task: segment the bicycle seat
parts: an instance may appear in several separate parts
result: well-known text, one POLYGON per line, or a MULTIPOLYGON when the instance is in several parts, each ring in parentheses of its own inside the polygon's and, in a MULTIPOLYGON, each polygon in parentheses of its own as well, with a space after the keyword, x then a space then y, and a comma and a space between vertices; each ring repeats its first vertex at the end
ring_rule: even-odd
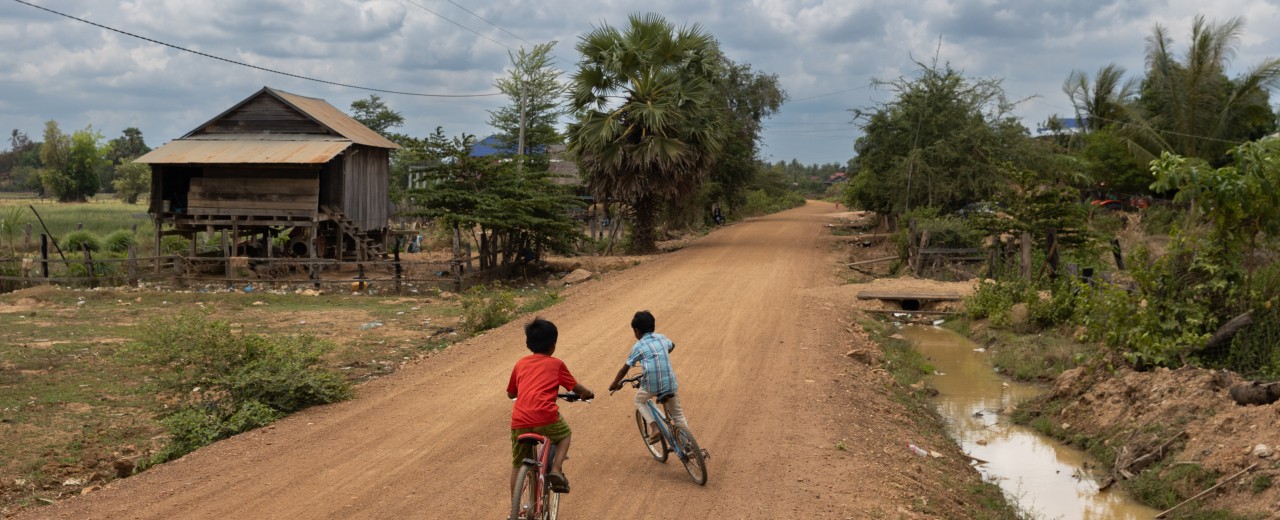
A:
POLYGON ((668 393, 663 393, 656 396, 656 402, 659 404, 664 404, 676 395, 673 391, 668 393))
POLYGON ((534 435, 528 434, 522 434, 517 440, 517 442, 523 444, 536 445, 542 442, 542 438, 534 435))

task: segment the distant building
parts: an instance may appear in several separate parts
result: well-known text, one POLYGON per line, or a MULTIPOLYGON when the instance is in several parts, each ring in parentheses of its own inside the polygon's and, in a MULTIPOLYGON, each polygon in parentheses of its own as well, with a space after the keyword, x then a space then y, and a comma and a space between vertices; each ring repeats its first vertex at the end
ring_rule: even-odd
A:
POLYGON ((844 182, 848 180, 847 174, 844 172, 835 172, 827 177, 823 182, 823 184, 829 186, 838 183, 844 182))
POLYGON ((1036 128, 1033 137, 1044 137, 1062 134, 1074 134, 1083 132, 1087 127, 1088 119, 1068 118, 1055 118, 1059 128, 1052 128, 1048 123, 1036 128))
MULTIPOLYGON (((515 155, 517 152, 518 144, 515 142, 508 142, 499 135, 495 134, 486 137, 473 145, 470 157, 485 157, 493 155, 515 155)), ((541 154, 546 152, 546 148, 541 145, 530 147, 528 154, 541 154)))

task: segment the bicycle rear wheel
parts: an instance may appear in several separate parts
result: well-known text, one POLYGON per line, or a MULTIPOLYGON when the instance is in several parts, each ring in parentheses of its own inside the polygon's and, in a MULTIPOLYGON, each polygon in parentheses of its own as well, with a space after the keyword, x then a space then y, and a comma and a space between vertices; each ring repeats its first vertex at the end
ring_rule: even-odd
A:
POLYGON ((637 410, 635 413, 636 420, 639 431, 646 448, 653 458, 660 462, 666 462, 668 455, 665 437, 660 436, 660 439, 654 443, 650 443, 648 439, 648 429, 644 416, 637 410))
POLYGON ((522 465, 517 474, 516 480, 512 495, 511 511, 509 518, 516 519, 533 520, 527 516, 531 514, 536 502, 536 486, 537 473, 530 465, 522 465))
POLYGON ((544 492, 542 514, 540 520, 558 520, 558 507, 561 494, 551 490, 547 485, 544 492))
POLYGON ((704 453, 692 435, 684 429, 677 429, 675 435, 676 440, 683 454, 682 461, 688 474, 694 482, 700 485, 705 485, 708 477, 704 453))

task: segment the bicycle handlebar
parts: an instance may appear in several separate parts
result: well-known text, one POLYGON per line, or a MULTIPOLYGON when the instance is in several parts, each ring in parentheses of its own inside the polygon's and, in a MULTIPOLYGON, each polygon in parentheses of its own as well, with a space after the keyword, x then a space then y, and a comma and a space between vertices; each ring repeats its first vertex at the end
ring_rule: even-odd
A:
POLYGON ((593 400, 583 399, 577 393, 569 392, 567 393, 561 393, 557 394, 557 397, 564 400, 568 402, 575 402, 579 401, 586 402, 590 402, 593 400))
MULTIPOLYGON (((619 381, 619 384, 624 385, 629 383, 635 388, 639 388, 641 384, 641 381, 644 375, 645 374, 641 373, 629 378, 624 379, 619 381)), ((611 396, 617 390, 613 390, 610 393, 611 396)))

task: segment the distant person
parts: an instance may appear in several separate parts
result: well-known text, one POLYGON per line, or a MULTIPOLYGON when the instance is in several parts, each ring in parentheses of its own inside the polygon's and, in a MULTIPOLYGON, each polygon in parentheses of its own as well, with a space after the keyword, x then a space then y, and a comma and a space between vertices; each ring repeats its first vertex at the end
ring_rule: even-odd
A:
POLYGON ((724 225, 724 218, 719 205, 715 203, 712 208, 712 214, 713 222, 717 225, 724 225))
POLYGON ((539 317, 525 325, 526 347, 533 353, 518 360, 513 368, 507 389, 508 397, 514 400, 511 424, 511 441, 513 461, 510 486, 514 490, 518 470, 524 459, 533 457, 531 445, 518 443, 518 437, 528 432, 546 436, 556 447, 548 476, 552 489, 559 493, 569 493, 569 483, 563 472, 563 465, 570 447, 571 430, 558 410, 557 397, 560 386, 575 393, 585 400, 592 400, 595 394, 575 380, 561 359, 552 357, 556 349, 558 331, 553 323, 539 317))
POLYGON ((665 403, 667 413, 677 427, 692 435, 682 408, 675 374, 670 363, 669 355, 675 348, 675 343, 663 335, 654 332, 656 327, 655 317, 647 309, 635 313, 631 325, 637 342, 633 345, 624 365, 619 371, 609 387, 609 391, 616 391, 623 386, 621 381, 633 365, 643 368, 643 379, 634 399, 636 407, 646 421, 649 444, 657 443, 661 438, 661 432, 656 424, 656 420, 645 401, 653 397, 670 394, 671 396, 665 403))

